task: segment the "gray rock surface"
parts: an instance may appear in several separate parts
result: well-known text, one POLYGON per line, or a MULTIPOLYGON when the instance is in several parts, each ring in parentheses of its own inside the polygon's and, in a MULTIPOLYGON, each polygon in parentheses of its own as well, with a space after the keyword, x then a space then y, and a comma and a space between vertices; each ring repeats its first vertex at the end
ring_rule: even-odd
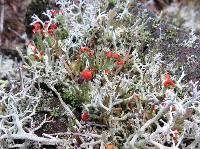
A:
POLYGON ((185 78, 187 81, 192 80, 200 80, 200 41, 198 35, 193 34, 192 32, 188 32, 183 29, 178 28, 174 25, 168 24, 163 20, 159 18, 154 14, 148 10, 141 4, 137 3, 135 7, 134 5, 130 10, 130 11, 133 15, 133 19, 139 19, 143 20, 138 24, 138 26, 143 25, 143 30, 141 31, 139 39, 142 44, 141 47, 140 47, 143 53, 145 49, 149 52, 161 52, 163 55, 163 60, 165 60, 167 64, 174 62, 174 66, 179 69, 180 71, 183 66, 183 69, 187 75, 185 78))

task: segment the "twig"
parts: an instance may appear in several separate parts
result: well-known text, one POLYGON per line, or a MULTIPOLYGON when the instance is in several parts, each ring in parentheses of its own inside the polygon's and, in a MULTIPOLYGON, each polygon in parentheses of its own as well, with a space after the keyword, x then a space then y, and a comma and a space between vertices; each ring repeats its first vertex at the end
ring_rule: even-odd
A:
POLYGON ((16 134, 5 134, 0 137, 0 141, 7 138, 12 139, 27 140, 29 140, 43 143, 48 144, 52 144, 63 143, 64 141, 60 139, 56 138, 52 139, 41 137, 36 136, 35 134, 27 133, 20 133, 16 134))
POLYGON ((44 119, 40 124, 40 125, 33 129, 32 132, 34 132, 38 130, 45 124, 52 121, 53 120, 47 121, 46 116, 48 115, 46 114, 45 113, 45 118, 44 119))
POLYGON ((9 30, 19 37, 20 39, 25 40, 27 39, 14 30, 12 28, 8 27, 8 31, 9 30))
POLYGON ((158 114, 154 117, 146 122, 138 131, 138 133, 137 131, 130 142, 130 144, 133 148, 134 146, 136 141, 139 136, 143 133, 144 133, 145 129, 150 125, 155 122, 161 117, 163 113, 167 111, 167 110, 172 104, 173 103, 169 103, 164 109, 160 110, 158 114))
POLYGON ((16 47, 16 50, 19 54, 22 59, 23 63, 27 66, 29 66, 28 62, 27 64, 21 51, 21 50, 16 47))
POLYGON ((21 86, 21 90, 25 89, 24 88, 24 84, 23 77, 22 65, 20 63, 19 69, 18 67, 20 79, 21 86))
POLYGON ((3 32, 4 24, 4 0, 1 0, 1 9, 0 22, 0 47, 1 45, 2 41, 1 37, 3 32))
POLYGON ((79 136, 88 137, 89 136, 95 138, 99 138, 103 137, 100 135, 88 133, 87 134, 81 133, 67 132, 62 132, 64 133, 59 133, 49 134, 47 135, 51 135, 56 136, 54 135, 58 136, 57 135, 61 136, 70 135, 74 135, 77 136, 75 135, 79 136))
POLYGON ((92 145, 93 146, 97 144, 99 144, 103 141, 101 140, 100 140, 93 142, 89 143, 85 143, 81 144, 81 147, 87 147, 92 145))

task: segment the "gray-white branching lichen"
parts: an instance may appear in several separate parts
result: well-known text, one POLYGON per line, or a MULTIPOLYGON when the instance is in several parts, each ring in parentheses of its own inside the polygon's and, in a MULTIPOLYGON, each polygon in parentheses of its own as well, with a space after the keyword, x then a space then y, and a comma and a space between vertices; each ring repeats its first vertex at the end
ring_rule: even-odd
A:
MULTIPOLYGON (((34 146, 39 148, 43 145, 53 145, 58 148, 104 148, 108 149, 119 148, 129 149, 130 148, 160 148, 164 149, 173 148, 198 148, 200 137, 199 132, 200 114, 200 92, 198 89, 198 82, 182 83, 185 76, 184 69, 177 75, 177 70, 172 63, 168 64, 162 59, 163 55, 157 51, 160 49, 159 41, 163 39, 162 28, 160 28, 160 35, 153 47, 151 44, 155 40, 150 32, 146 28, 150 20, 159 21, 155 16, 147 11, 142 5, 130 0, 124 1, 108 0, 110 1, 86 0, 80 0, 76 2, 65 0, 58 0, 56 4, 60 6, 60 10, 49 10, 43 14, 49 18, 45 23, 35 15, 33 17, 33 42, 29 43, 27 55, 23 55, 18 51, 22 57, 23 65, 20 65, 19 74, 19 81, 13 81, 9 80, 9 85, 0 89, 0 140, 1 148, 27 148, 34 146), (52 129, 45 127, 47 123, 51 124, 56 121, 56 117, 61 117, 65 115, 67 119, 66 131, 52 131, 52 129), (52 97, 56 98, 56 102, 53 106, 60 106, 60 108, 46 108, 42 107, 44 103, 50 101, 52 97), (41 110, 46 113, 40 121, 37 118, 41 110), (146 45, 149 51, 147 53, 144 47, 146 45), (49 115, 49 110, 55 114, 49 115), (55 110, 63 109, 56 113, 55 110), (63 110, 65 114, 60 114, 63 110), (82 110, 77 111, 78 108, 82 110)), ((156 28, 156 22, 153 26, 156 28)))

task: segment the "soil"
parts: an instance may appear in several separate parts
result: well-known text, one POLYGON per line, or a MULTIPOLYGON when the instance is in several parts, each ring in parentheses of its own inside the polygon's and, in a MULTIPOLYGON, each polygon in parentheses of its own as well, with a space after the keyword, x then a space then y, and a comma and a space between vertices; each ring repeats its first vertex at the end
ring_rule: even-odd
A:
MULTIPOLYGON (((66 132, 68 127, 68 120, 64 110, 57 98, 53 97, 46 97, 48 98, 44 98, 40 105, 38 109, 38 111, 34 117, 34 120, 37 124, 36 125, 37 128, 38 124, 40 124, 44 119, 46 113, 47 120, 51 121, 46 123, 42 126, 42 127, 35 132, 35 134, 39 136, 43 136, 44 132, 46 134, 50 134, 57 133, 66 132), (58 115, 54 114, 51 114, 54 112, 49 109, 56 109, 56 113, 57 112, 59 111, 58 115)), ((44 145, 39 148, 44 149, 54 149, 57 147, 53 145, 44 145)), ((33 149, 38 149, 38 147, 33 144, 28 148, 33 149)))

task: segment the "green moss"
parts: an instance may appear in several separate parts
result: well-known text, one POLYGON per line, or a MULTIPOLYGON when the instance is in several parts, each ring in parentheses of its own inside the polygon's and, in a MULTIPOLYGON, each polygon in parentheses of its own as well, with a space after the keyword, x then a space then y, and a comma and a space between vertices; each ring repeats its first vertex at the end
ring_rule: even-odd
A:
POLYGON ((61 116, 61 113, 59 107, 57 108, 53 108, 53 109, 50 113, 52 117, 57 118, 61 116))
POLYGON ((116 4, 117 0, 108 0, 108 9, 112 9, 116 4))
POLYGON ((45 52, 45 46, 43 42, 42 35, 38 33, 37 33, 35 34, 34 35, 33 40, 36 45, 37 48, 40 52, 40 50, 44 50, 45 52))
POLYGON ((139 36, 140 42, 146 43, 150 43, 154 40, 153 36, 150 31, 147 30, 145 26, 142 26, 139 30, 139 36))
POLYGON ((70 106, 74 107, 81 104, 81 101, 79 100, 78 99, 76 96, 69 92, 66 92, 62 94, 63 101, 67 104, 72 105, 70 106))
POLYGON ((55 33, 58 39, 62 40, 66 39, 69 35, 68 29, 67 31, 65 28, 61 27, 60 29, 55 31, 55 33))

